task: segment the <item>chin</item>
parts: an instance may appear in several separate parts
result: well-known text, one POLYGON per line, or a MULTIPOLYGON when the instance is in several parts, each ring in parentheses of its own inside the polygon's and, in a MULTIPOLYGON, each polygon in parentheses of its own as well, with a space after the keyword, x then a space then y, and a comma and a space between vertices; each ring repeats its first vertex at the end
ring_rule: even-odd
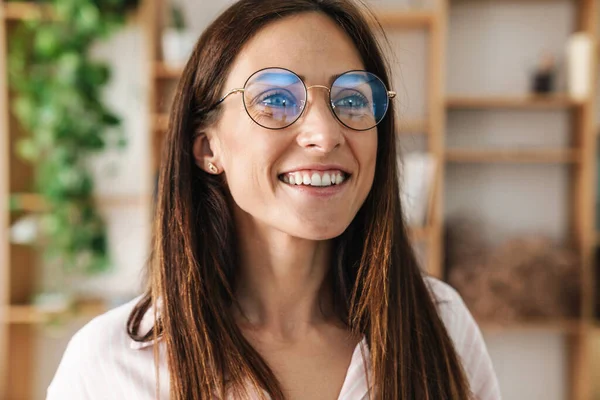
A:
POLYGON ((321 225, 308 226, 304 225, 293 235, 307 240, 313 240, 318 241, 329 240, 337 237, 341 235, 347 228, 348 224, 343 225, 341 224, 338 226, 334 226, 330 225, 325 227, 321 225))

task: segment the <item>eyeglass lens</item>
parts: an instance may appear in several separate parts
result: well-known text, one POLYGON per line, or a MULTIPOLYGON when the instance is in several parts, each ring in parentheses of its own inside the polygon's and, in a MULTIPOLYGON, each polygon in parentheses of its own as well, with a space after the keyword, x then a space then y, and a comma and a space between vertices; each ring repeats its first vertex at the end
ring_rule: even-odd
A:
MULTIPOLYGON (((249 115, 257 124, 270 129, 282 129, 294 123, 300 116, 307 100, 307 90, 300 77, 288 70, 279 68, 268 68, 254 73, 247 81, 244 88, 244 104, 249 115)), ((376 126, 385 116, 389 103, 386 87, 376 75, 363 71, 350 71, 341 75, 333 82, 330 93, 331 107, 336 117, 343 125, 355 130, 367 130, 376 126)))

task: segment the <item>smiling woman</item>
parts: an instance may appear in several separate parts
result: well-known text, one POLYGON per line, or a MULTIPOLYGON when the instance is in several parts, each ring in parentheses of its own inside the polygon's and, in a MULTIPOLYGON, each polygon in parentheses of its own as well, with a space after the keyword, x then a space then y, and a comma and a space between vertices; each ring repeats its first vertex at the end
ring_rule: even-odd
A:
POLYGON ((417 265, 402 216, 398 185, 393 93, 383 57, 361 9, 348 0, 241 0, 229 8, 203 32, 181 78, 173 107, 161 170, 152 257, 148 267, 148 286, 145 295, 94 320, 73 338, 47 394, 50 399, 140 398, 183 399, 240 398, 302 399, 499 399, 497 382, 479 330, 456 292, 441 282, 424 276, 417 265))

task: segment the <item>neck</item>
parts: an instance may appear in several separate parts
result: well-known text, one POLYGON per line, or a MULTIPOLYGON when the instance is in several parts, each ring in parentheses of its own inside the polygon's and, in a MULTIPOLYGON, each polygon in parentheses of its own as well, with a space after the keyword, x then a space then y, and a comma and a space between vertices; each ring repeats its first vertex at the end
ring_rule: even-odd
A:
POLYGON ((315 241, 296 238, 268 227, 260 227, 256 223, 246 224, 238 222, 238 242, 240 254, 240 269, 237 273, 235 290, 240 309, 236 310, 242 327, 255 331, 268 332, 269 336, 283 340, 292 340, 303 335, 309 330, 320 324, 325 323, 330 312, 331 304, 329 286, 326 280, 330 268, 331 250, 331 241, 315 241))

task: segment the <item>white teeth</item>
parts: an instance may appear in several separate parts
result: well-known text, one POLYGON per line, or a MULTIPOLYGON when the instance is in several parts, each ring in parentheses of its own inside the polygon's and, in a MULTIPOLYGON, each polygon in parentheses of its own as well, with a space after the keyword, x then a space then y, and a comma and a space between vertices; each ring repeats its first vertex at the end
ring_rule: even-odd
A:
POLYGON ((321 178, 317 173, 313 173, 312 177, 311 178, 311 185, 314 186, 321 186, 321 178))
POLYGON ((303 185, 317 187, 325 187, 334 185, 338 185, 345 181, 346 178, 344 173, 332 171, 326 172, 304 172, 296 172, 287 174, 283 174, 280 178, 282 181, 291 185, 303 185))

